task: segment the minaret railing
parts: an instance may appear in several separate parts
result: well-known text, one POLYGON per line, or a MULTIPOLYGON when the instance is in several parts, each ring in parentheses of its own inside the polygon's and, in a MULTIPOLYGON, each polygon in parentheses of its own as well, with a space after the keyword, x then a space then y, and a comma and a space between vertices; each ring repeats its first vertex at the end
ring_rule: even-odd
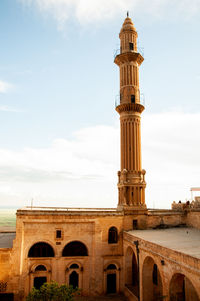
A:
MULTIPOLYGON (((137 46, 137 51, 133 50, 129 50, 128 52, 132 52, 139 53, 144 57, 144 48, 138 47, 137 46)), ((117 58, 115 57, 122 53, 120 48, 115 50, 114 51, 114 56, 113 54, 115 60, 115 58, 117 58)))

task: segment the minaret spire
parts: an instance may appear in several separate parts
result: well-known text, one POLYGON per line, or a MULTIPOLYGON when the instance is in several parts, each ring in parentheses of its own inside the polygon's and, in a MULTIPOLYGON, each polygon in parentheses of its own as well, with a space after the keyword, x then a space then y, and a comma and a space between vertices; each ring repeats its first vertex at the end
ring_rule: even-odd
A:
POLYGON ((127 17, 124 22, 119 35, 120 41, 120 54, 116 56, 114 62, 119 66, 120 72, 120 103, 117 104, 116 109, 120 116, 121 148, 121 169, 118 173, 119 180, 118 183, 119 196, 118 207, 120 209, 134 210, 135 209, 146 209, 145 200, 145 189, 146 185, 145 178, 145 170, 142 169, 141 160, 141 130, 140 126, 141 114, 145 107, 140 102, 139 75, 139 67, 144 60, 142 56, 138 51, 137 46, 137 32, 132 21, 129 17, 129 13, 127 11, 127 17))

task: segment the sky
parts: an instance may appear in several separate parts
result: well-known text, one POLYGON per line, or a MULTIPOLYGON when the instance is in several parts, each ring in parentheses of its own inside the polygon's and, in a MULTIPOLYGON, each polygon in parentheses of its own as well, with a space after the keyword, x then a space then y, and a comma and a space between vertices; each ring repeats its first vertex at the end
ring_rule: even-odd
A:
POLYGON ((145 110, 142 114, 142 166, 146 171, 146 203, 149 208, 170 208, 172 202, 190 198, 190 187, 200 187, 200 98, 199 94, 200 80, 200 0, 33 0, 0 0, 0 142, 0 206, 20 207, 30 205, 32 201, 35 206, 94 207, 116 207, 118 198, 117 193, 117 172, 120 168, 119 117, 115 110, 115 99, 119 93, 119 69, 113 62, 114 54, 119 47, 119 32, 128 10, 138 32, 139 45, 144 51, 144 61, 140 69, 140 88, 145 98, 145 110))

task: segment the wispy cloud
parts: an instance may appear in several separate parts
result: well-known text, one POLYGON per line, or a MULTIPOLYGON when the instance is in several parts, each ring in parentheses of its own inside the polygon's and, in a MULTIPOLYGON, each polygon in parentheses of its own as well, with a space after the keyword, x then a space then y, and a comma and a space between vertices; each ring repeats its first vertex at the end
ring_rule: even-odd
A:
MULTIPOLYGON (((70 140, 64 139, 55 139, 48 148, 27 148, 18 152, 0 148, 0 187, 10 187, 10 193, 0 192, 0 200, 6 199, 10 202, 17 201, 27 201, 34 197, 38 200, 34 205, 93 206, 117 206, 117 170, 119 170, 119 149, 119 126, 95 126, 77 131, 70 140)), ((147 186, 146 201, 149 207, 169 207, 173 200, 185 199, 190 196, 189 188, 193 186, 199 186, 200 170, 199 172, 200 160, 199 154, 200 142, 198 138, 198 132, 200 128, 200 114, 186 114, 182 112, 151 114, 142 115, 142 147, 143 167, 147 172, 147 186)))
POLYGON ((9 112, 14 112, 19 113, 24 111, 13 107, 2 105, 4 106, 0 106, 0 111, 9 112))
POLYGON ((138 11, 141 13, 149 14, 155 17, 155 16, 160 17, 168 12, 171 14, 176 12, 177 15, 182 15, 183 17, 190 18, 200 13, 200 0, 173 0, 173 4, 171 0, 151 0, 149 3, 149 0, 102 0, 18 0, 25 5, 32 5, 36 7, 42 14, 49 15, 57 21, 59 28, 63 28, 64 24, 70 19, 76 19, 81 25, 90 23, 103 22, 107 19, 111 19, 126 12, 127 10, 131 10, 135 15, 138 11))
POLYGON ((12 85, 10 83, 0 80, 0 93, 7 93, 12 87, 12 85))

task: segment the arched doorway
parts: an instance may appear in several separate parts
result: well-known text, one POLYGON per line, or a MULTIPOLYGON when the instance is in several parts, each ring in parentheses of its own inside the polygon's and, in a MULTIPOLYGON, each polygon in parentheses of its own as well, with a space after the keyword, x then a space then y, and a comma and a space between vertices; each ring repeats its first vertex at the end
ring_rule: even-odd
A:
POLYGON ((73 271, 69 276, 69 285, 71 285, 74 289, 78 287, 79 287, 79 274, 75 271, 73 271))
POLYGON ((83 287, 83 273, 84 269, 81 263, 77 261, 73 262, 71 262, 66 268, 66 284, 70 286, 70 284, 74 288, 78 287, 80 289, 84 288, 83 287))
POLYGON ((157 301, 162 300, 163 296, 163 291, 162 282, 159 270, 157 265, 152 258, 148 256, 149 257, 146 257, 143 264, 142 275, 143 297, 143 301, 157 301))
POLYGON ((107 266, 107 294, 112 294, 116 293, 116 272, 117 268, 116 268, 115 264, 111 264, 107 266))
POLYGON ((138 267, 137 262, 136 256, 132 248, 130 247, 128 247, 126 253, 126 264, 125 271, 126 275, 125 280, 126 278, 125 284, 134 294, 134 295, 138 297, 139 283, 138 267))
POLYGON ((175 274, 174 274, 170 282, 170 287, 169 291, 170 297, 170 301, 199 301, 199 298, 195 289, 192 283, 191 282, 184 274, 177 273, 175 274))

